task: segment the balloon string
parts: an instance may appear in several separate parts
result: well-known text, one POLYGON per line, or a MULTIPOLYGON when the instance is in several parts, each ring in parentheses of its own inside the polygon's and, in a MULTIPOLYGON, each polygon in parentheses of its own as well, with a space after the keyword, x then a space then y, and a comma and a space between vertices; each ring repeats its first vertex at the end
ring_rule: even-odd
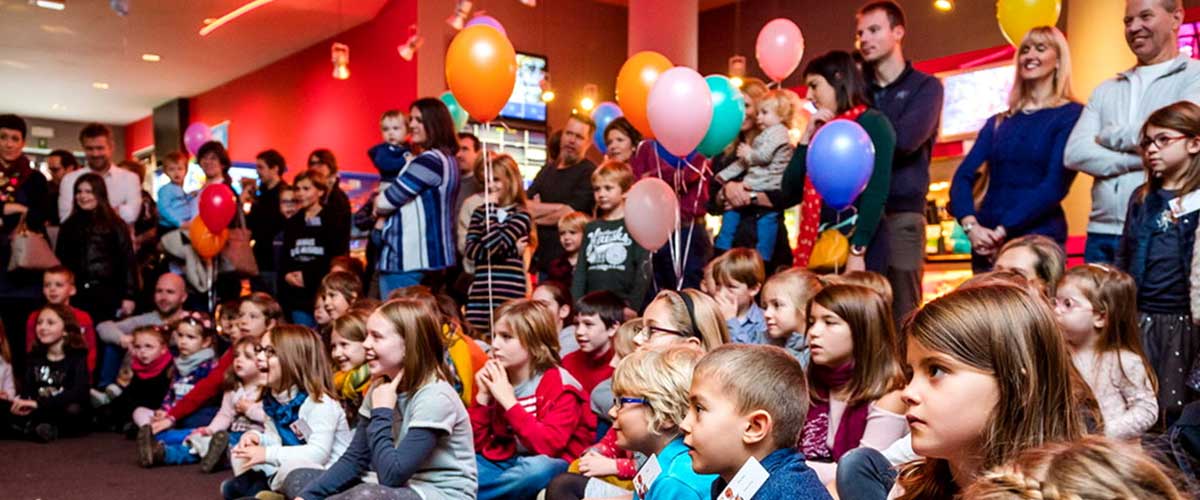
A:
MULTIPOLYGON (((491 220, 492 214, 495 209, 494 204, 491 199, 490 180, 493 175, 491 157, 485 146, 483 153, 484 167, 484 179, 478 180, 483 183, 485 198, 484 204, 485 210, 485 235, 489 235, 491 231, 491 220)), ((492 253, 491 249, 485 247, 486 252, 487 272, 487 294, 489 318, 489 333, 494 328, 495 318, 495 303, 493 283, 492 253)), ((490 137, 491 129, 490 119, 485 125, 485 137, 490 137)), ((489 241, 486 236, 483 241, 489 241)))

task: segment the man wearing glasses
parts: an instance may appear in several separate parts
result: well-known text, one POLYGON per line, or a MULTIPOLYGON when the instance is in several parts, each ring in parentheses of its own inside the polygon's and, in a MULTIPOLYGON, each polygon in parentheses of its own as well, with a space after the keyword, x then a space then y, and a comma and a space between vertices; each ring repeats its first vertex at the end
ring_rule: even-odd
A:
POLYGON ((1087 233, 1085 260, 1090 263, 1114 263, 1130 196, 1146 179, 1139 150, 1140 130, 1146 118, 1157 109, 1181 100, 1200 101, 1200 63, 1179 52, 1177 35, 1184 15, 1182 0, 1126 0, 1124 23, 1126 43, 1137 58, 1136 66, 1104 82, 1094 90, 1067 143, 1064 161, 1065 166, 1094 176, 1092 208, 1087 233))

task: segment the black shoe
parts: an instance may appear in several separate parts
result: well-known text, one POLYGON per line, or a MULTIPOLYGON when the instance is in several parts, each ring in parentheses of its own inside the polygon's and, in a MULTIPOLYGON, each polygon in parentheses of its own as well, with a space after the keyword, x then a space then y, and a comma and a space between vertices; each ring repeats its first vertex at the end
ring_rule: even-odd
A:
POLYGON ((223 464, 229 445, 229 433, 226 431, 220 431, 212 435, 207 452, 200 462, 201 468, 205 473, 211 473, 217 470, 219 466, 223 464))
POLYGON ((137 442, 138 462, 141 467, 148 468, 153 466, 158 463, 162 463, 165 455, 165 449, 163 445, 154 438, 154 433, 149 425, 144 425, 139 428, 137 436, 137 442))
POLYGON ((38 442, 43 443, 48 443, 58 439, 58 428, 52 424, 44 423, 36 426, 33 431, 33 439, 38 442))

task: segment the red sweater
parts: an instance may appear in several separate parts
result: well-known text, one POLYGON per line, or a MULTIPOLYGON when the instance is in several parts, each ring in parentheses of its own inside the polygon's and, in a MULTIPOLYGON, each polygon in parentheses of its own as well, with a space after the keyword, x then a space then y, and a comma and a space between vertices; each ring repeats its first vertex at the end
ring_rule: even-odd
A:
POLYGON ((589 449, 598 453, 602 456, 614 459, 618 470, 617 471, 616 477, 623 480, 632 480, 636 475, 638 471, 634 453, 619 447, 617 444, 617 437, 615 429, 610 428, 601 440, 601 441, 590 447, 589 449))
POLYGON ((473 430, 475 449, 487 459, 497 461, 509 459, 517 454, 517 439, 531 453, 572 461, 580 455, 594 439, 594 427, 587 415, 592 414, 587 407, 587 398, 574 380, 564 380, 563 374, 558 367, 545 371, 535 392, 536 402, 536 415, 530 414, 519 403, 506 410, 494 402, 483 407, 473 401, 469 411, 473 430))
POLYGON ((222 389, 225 373, 232 365, 235 349, 230 348, 219 358, 217 364, 206 377, 197 383, 182 399, 178 400, 168 413, 172 419, 177 420, 186 417, 200 408, 207 406, 211 400, 220 399, 224 394, 222 389))
MULTIPOLYGON (((75 307, 70 306, 75 315, 76 320, 83 329, 83 336, 87 351, 87 356, 86 360, 89 374, 94 373, 96 364, 97 340, 92 319, 88 313, 75 307)), ((27 352, 31 352, 36 342, 36 321, 41 309, 33 311, 27 320, 26 329, 26 344, 27 352)))
POLYGON ((591 353, 587 353, 581 350, 576 350, 562 359, 562 366, 580 382, 584 394, 590 395, 595 386, 607 379, 611 378, 614 372, 614 368, 610 364, 614 354, 614 348, 610 345, 606 352, 597 358, 591 353))

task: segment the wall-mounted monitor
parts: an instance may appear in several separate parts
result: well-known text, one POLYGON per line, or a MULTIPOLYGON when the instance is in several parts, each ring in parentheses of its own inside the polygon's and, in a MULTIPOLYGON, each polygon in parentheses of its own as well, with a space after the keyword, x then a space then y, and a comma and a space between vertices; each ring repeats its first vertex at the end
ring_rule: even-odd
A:
POLYGON ((1014 65, 1010 62, 942 73, 936 75, 942 82, 945 89, 938 142, 955 141, 973 138, 989 117, 1008 109, 1008 99, 1015 75, 1014 65))
POLYGON ((516 81, 512 95, 505 106, 500 112, 500 117, 510 119, 544 123, 547 117, 547 104, 541 100, 541 82, 545 76, 547 68, 547 57, 524 53, 516 53, 517 69, 516 81))

